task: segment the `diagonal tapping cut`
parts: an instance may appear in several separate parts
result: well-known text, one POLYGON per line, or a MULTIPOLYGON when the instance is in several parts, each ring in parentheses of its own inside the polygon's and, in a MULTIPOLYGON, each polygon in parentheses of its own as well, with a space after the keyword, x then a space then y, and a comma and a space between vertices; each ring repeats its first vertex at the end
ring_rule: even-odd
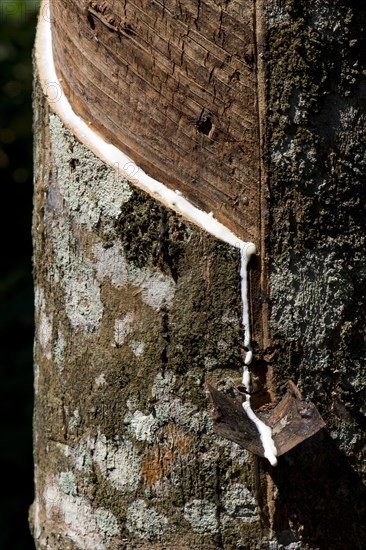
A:
MULTIPOLYGON (((246 442, 242 446, 268 459, 272 465, 278 464, 276 456, 281 454, 272 432, 273 418, 253 411, 250 402, 250 376, 249 367, 254 353, 251 347, 248 296, 248 266, 251 256, 256 253, 255 243, 243 241, 226 226, 215 218, 212 212, 205 212, 184 197, 181 191, 172 189, 147 174, 119 149, 107 141, 74 111, 64 92, 57 74, 53 56, 51 22, 49 18, 40 17, 36 45, 36 58, 43 91, 51 104, 54 112, 59 116, 64 125, 70 129, 74 135, 98 157, 137 187, 141 189, 169 208, 175 211, 187 220, 200 227, 215 237, 240 250, 241 258, 240 275, 241 279, 242 310, 244 333, 244 346, 246 350, 242 378, 246 391, 246 397, 240 407, 240 414, 226 396, 220 396, 219 392, 210 388, 211 397, 218 411, 217 422, 215 426, 217 433, 235 441, 240 440, 240 431, 249 430, 252 439, 256 440, 255 444, 246 442), (227 410, 230 417, 230 407, 235 413, 236 425, 224 433, 218 426, 222 425, 227 410), (56 100, 48 95, 56 89, 59 91, 56 100), (136 168, 132 177, 130 173, 131 167, 136 168)), ((319 421, 305 433, 302 440, 311 435, 324 424, 319 421)), ((278 408, 282 402, 275 408, 277 416, 283 418, 287 411, 286 407, 278 408)), ((293 391, 288 401, 292 407, 294 398, 297 404, 301 398, 293 391)), ((294 441, 299 442, 299 438, 293 437, 290 447, 294 441)), ((302 421, 296 417, 296 423, 302 421)))

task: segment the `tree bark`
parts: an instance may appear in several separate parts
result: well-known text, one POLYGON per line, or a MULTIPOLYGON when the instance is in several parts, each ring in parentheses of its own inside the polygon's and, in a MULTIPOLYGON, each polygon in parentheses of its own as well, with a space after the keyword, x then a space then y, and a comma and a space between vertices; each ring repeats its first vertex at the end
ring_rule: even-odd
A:
POLYGON ((35 350, 35 437, 36 499, 31 512, 37 548, 191 548, 248 547, 253 540, 259 540, 259 511, 256 504, 252 462, 243 448, 213 435, 204 386, 204 380, 227 390, 240 384, 241 342, 239 252, 189 224, 123 180, 79 143, 50 110, 37 83, 35 89, 35 153, 34 252, 37 332, 35 350))
POLYGON ((260 549, 362 549, 366 547, 365 442, 365 315, 366 305, 364 253, 365 232, 366 52, 366 9, 348 0, 302 2, 273 0, 257 3, 258 134, 261 138, 262 218, 262 262, 252 263, 252 307, 263 311, 253 322, 259 345, 258 375, 268 393, 281 398, 289 378, 318 406, 328 428, 281 457, 277 469, 213 433, 205 383, 233 395, 241 379, 242 345, 240 307, 239 252, 187 222, 121 178, 81 145, 50 109, 36 81, 35 90, 35 149, 34 254, 36 297, 35 392, 35 430, 36 498, 30 514, 37 548, 260 549))
POLYGON ((300 531, 310 548, 363 548, 366 544, 365 449, 365 415, 366 379, 364 369, 366 352, 365 343, 366 279, 364 246, 366 230, 365 206, 366 68, 366 6, 346 0, 314 2, 270 1, 265 7, 267 80, 266 157, 270 194, 268 246, 271 307, 270 319, 274 357, 274 381, 279 394, 288 378, 293 379, 304 394, 316 403, 328 428, 290 453, 273 475, 277 491, 273 528, 278 532, 290 528, 300 531))

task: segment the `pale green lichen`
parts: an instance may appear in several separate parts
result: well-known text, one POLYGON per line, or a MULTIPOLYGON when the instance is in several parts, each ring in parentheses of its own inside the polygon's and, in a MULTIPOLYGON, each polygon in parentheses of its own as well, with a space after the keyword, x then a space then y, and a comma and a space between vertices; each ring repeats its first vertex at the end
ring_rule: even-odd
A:
POLYGON ((76 141, 72 135, 62 124, 57 116, 51 114, 50 119, 51 142, 58 176, 59 190, 77 224, 85 226, 89 229, 96 227, 102 216, 113 220, 117 219, 121 211, 121 205, 130 199, 132 190, 126 179, 122 178, 118 173, 108 167, 83 145, 76 141))
POLYGON ((106 384, 105 374, 103 373, 102 373, 95 378, 95 383, 97 387, 98 387, 102 386, 106 384))
POLYGON ((159 427, 159 419, 151 414, 145 415, 141 412, 137 410, 130 416, 125 417, 124 423, 128 425, 128 428, 133 437, 139 441, 147 441, 148 443, 152 443, 154 439, 154 435, 159 427))
POLYGON ((66 299, 65 304, 65 308, 73 328, 81 327, 88 332, 94 332, 99 326, 103 313, 103 306, 100 297, 100 289, 92 277, 92 272, 87 268, 84 272, 74 278, 69 279, 65 284, 66 299))
POLYGON ((132 340, 129 344, 129 346, 131 350, 136 357, 140 357, 143 353, 145 348, 145 343, 140 341, 132 340))
POLYGON ((189 403, 185 403, 180 399, 173 399, 168 402, 163 402, 156 404, 154 408, 155 410, 156 418, 163 422, 173 422, 174 424, 194 433, 199 433, 209 431, 211 420, 207 411, 202 411, 198 409, 198 407, 189 403))
POLYGON ((128 282, 133 285, 140 287, 142 291, 141 295, 144 302, 151 307, 157 310, 165 306, 169 308, 171 305, 174 297, 176 284, 172 278, 159 272, 153 272, 147 268, 137 268, 132 264, 128 264, 128 282))
POLYGON ((97 276, 99 281, 108 278, 114 286, 119 287, 130 284, 141 289, 141 297, 144 302, 151 307, 157 310, 164 306, 170 307, 174 297, 176 285, 172 277, 164 274, 157 270, 153 272, 150 268, 144 267, 138 267, 132 263, 127 261, 123 248, 118 242, 114 242, 111 247, 105 248, 100 244, 95 245, 92 249, 97 260, 97 276))
POLYGON ((102 509, 97 509, 95 514, 96 518, 96 522, 100 531, 104 533, 107 536, 114 536, 118 535, 120 531, 118 525, 118 523, 114 515, 108 510, 102 509))
POLYGON ((63 367, 64 355, 66 347, 66 341, 61 330, 59 330, 57 334, 57 337, 55 342, 54 345, 53 353, 54 357, 54 362, 60 373, 61 371, 62 373, 63 367))
POLYGON ((124 422, 132 436, 139 441, 145 441, 152 443, 157 432, 161 427, 167 424, 172 424, 187 431, 194 433, 207 432, 210 428, 210 419, 207 411, 199 411, 197 406, 185 403, 180 399, 169 399, 169 395, 165 394, 165 398, 155 403, 153 407, 153 411, 149 414, 145 414, 135 408, 129 400, 128 405, 131 413, 125 416, 124 422))
POLYGON ((287 262, 274 266, 270 275, 270 283, 273 297, 272 304, 272 321, 275 328, 280 331, 285 340, 296 341, 301 345, 308 369, 320 371, 325 369, 331 364, 332 358, 329 354, 328 346, 338 325, 344 314, 348 299, 353 290, 351 281, 344 278, 344 274, 348 269, 347 264, 334 253, 325 250, 307 251, 302 257, 297 259, 296 272, 293 265, 287 262), (306 310, 306 323, 304 323, 304 310, 306 310), (285 288, 283 284, 285 279, 287 283, 285 288))
POLYGON ((117 536, 120 532, 117 520, 111 512, 101 508, 93 509, 88 499, 83 496, 77 496, 70 494, 65 494, 61 489, 56 479, 52 477, 46 483, 43 495, 43 502, 47 519, 59 523, 61 517, 65 527, 63 534, 74 542, 78 548, 103 550, 111 541, 110 537, 117 536))
POLYGON ((102 475, 112 486, 121 491, 126 492, 132 492, 136 490, 140 479, 140 457, 130 441, 121 437, 118 441, 110 441, 102 434, 98 433, 98 435, 94 442, 91 442, 90 449, 92 452, 92 459, 94 463, 98 465, 102 475))
POLYGON ((116 346, 120 346, 124 343, 127 336, 131 331, 133 326, 134 316, 134 312, 129 312, 121 319, 116 319, 114 325, 114 339, 116 346))
POLYGON ((216 358, 212 356, 208 356, 204 358, 204 367, 208 370, 212 370, 217 366, 218 362, 216 358))
POLYGON ((208 501, 199 499, 195 499, 186 504, 184 508, 184 517, 189 523, 194 532, 200 534, 214 534, 218 532, 218 526, 216 506, 212 503, 208 501))
POLYGON ((60 488, 63 493, 75 496, 77 494, 77 490, 76 479, 74 473, 71 471, 67 471, 65 472, 61 472, 59 475, 59 484, 60 488))
POLYGON ((246 523, 251 523, 259 521, 258 506, 255 499, 244 485, 236 483, 228 486, 223 492, 222 501, 224 512, 222 515, 222 521, 224 526, 233 519, 238 519, 246 523))
POLYGON ((75 409, 69 419, 68 424, 68 429, 71 433, 72 432, 79 426, 80 422, 80 417, 78 409, 75 409))
POLYGON ((309 547, 303 543, 301 539, 301 535, 297 532, 292 529, 289 529, 280 533, 275 537, 268 541, 268 546, 266 546, 268 550, 305 550, 309 547))
MULTIPOLYGON (((250 456, 250 453, 235 443, 221 437, 217 437, 215 441, 217 450, 216 452, 221 451, 224 460, 232 465, 232 467, 238 471, 242 471, 244 468, 243 468, 248 461, 250 456)), ((230 471, 226 469, 224 477, 229 480, 231 475, 230 471)))
POLYGON ((155 399, 166 400, 169 398, 169 394, 173 389, 175 384, 176 378, 172 372, 168 371, 163 374, 159 372, 156 377, 152 386, 152 390, 151 391, 152 395, 155 399))
POLYGON ((93 246, 93 253, 96 259, 96 272, 98 280, 109 279, 112 285, 117 288, 122 287, 127 284, 128 279, 127 264, 123 252, 123 250, 119 242, 115 241, 110 247, 106 248, 100 243, 93 246))
POLYGON ((39 341, 42 347, 44 352, 47 359, 51 360, 52 358, 51 346, 52 334, 52 315, 48 316, 45 310, 41 309, 38 327, 39 335, 39 341))
POLYGON ((128 439, 115 437, 114 440, 110 440, 103 434, 99 431, 95 437, 89 436, 81 439, 75 446, 65 446, 64 451, 65 455, 71 462, 76 469, 85 473, 98 472, 113 488, 125 493, 133 492, 137 489, 140 479, 140 457, 136 450, 128 439))
POLYGON ((89 438, 86 439, 84 438, 77 444, 73 446, 69 445, 64 445, 63 450, 65 457, 70 460, 71 465, 77 470, 82 472, 89 473, 92 471, 93 466, 93 462, 91 448, 91 443, 89 438))
POLYGON ((52 270, 56 269, 65 295, 65 309, 72 327, 75 329, 79 327, 88 332, 93 332, 99 327, 103 314, 103 305, 101 301, 100 288, 95 278, 95 272, 93 262, 88 259, 80 250, 77 244, 77 239, 66 220, 60 219, 58 224, 53 227, 51 235, 55 259, 55 263, 52 270))
POLYGON ((40 343, 44 353, 48 360, 52 360, 52 354, 51 345, 52 341, 53 321, 53 315, 46 312, 46 303, 43 288, 36 287, 35 291, 35 309, 36 313, 39 317, 38 324, 38 339, 40 343))
POLYGON ((159 539, 164 532, 168 524, 168 521, 166 517, 156 512, 153 508, 149 506, 141 499, 140 499, 133 502, 129 507, 127 511, 126 526, 131 535, 136 536, 141 539, 145 539, 150 540, 159 539))

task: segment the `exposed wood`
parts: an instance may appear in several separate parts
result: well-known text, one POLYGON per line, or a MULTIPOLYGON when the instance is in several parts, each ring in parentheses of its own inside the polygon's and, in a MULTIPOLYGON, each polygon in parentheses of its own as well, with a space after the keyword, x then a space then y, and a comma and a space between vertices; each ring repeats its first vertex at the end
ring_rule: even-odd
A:
POLYGON ((147 172, 174 189, 179 189, 196 205, 207 211, 213 211, 216 217, 242 238, 259 243, 260 222, 259 217, 260 190, 258 112, 256 85, 254 2, 217 3, 212 0, 193 2, 136 0, 132 2, 53 0, 52 17, 55 61, 66 93, 75 111, 88 121, 108 140, 126 152, 147 172))
MULTIPOLYGON (((275 443, 278 457, 282 455, 318 432, 325 424, 314 404, 307 400, 302 398, 301 394, 294 383, 290 381, 288 385, 288 391, 279 403, 271 408, 267 408, 256 413, 259 419, 272 428, 273 439, 275 443)), ((216 390, 212 386, 207 386, 215 409, 214 418, 214 431, 223 437, 228 439, 259 456, 264 456, 264 451, 256 428, 253 422, 249 419, 240 402, 230 398, 223 393, 216 390)))
MULTIPOLYGON (((208 543, 206 534, 174 538, 188 527, 177 509, 178 528, 167 541, 171 548, 252 548, 261 546, 364 549, 366 545, 365 516, 365 397, 366 393, 364 321, 365 315, 365 205, 366 77, 366 8, 349 0, 295 2, 288 0, 249 1, 243 13, 235 0, 224 2, 131 2, 53 0, 55 57, 65 90, 74 108, 107 138, 126 151, 151 174, 184 193, 197 205, 211 211, 239 235, 254 240, 260 250, 250 272, 255 360, 252 367, 262 384, 267 375, 267 395, 271 392, 271 361, 278 393, 291 377, 321 410, 328 427, 289 451, 292 443, 303 439, 301 409, 310 414, 316 428, 323 424, 310 405, 292 391, 274 408, 258 412, 277 429, 287 414, 297 422, 288 424, 278 445, 285 454, 276 469, 269 469, 266 461, 257 461, 259 506, 265 537, 242 528, 222 511, 227 487, 221 481, 246 478, 249 474, 227 457, 222 463, 215 438, 204 430, 189 440, 194 424, 177 434, 163 428, 151 446, 131 440, 143 452, 140 472, 144 483, 137 497, 147 499, 146 487, 154 486, 153 503, 167 516, 194 487, 196 499, 214 500, 221 532, 215 532, 208 543), (170 493, 172 479, 178 479, 180 492, 170 493), (213 453, 207 463, 204 456, 213 453)), ((204 274, 203 287, 190 288, 198 277, 192 276, 173 314, 169 313, 169 335, 163 321, 161 350, 153 349, 138 380, 139 408, 149 417, 152 377, 158 370, 179 373, 173 392, 197 398, 200 412, 207 412, 202 400, 203 364, 212 383, 231 385, 229 365, 239 371, 238 332, 227 341, 215 330, 207 340, 206 333, 220 317, 216 308, 211 318, 204 315, 225 286, 225 261, 217 265, 220 254, 211 255, 204 246, 198 249, 194 273, 204 274), (207 348, 220 341, 230 350, 218 371, 207 348), (204 310, 197 326, 197 301, 204 310)), ((39 449, 64 434, 54 373, 47 363, 42 368, 39 421, 52 420, 50 434, 39 424, 39 449), (53 391, 52 408, 46 409, 53 391)), ((122 425, 114 411, 125 413, 123 398, 131 387, 120 375, 121 362, 107 363, 111 379, 120 381, 120 388, 112 395, 110 385, 103 390, 103 413, 89 423, 97 438, 97 421, 113 435, 122 425)), ((64 416, 73 423, 71 404, 96 400, 83 393, 89 362, 82 356, 80 362, 67 357, 65 368, 68 386, 64 416), (83 381, 73 382, 81 364, 83 381)), ((38 164, 42 166, 35 217, 40 216, 38 261, 43 261, 43 198, 53 209, 55 195, 44 193, 43 183, 56 177, 47 170, 48 147, 38 143, 38 164)), ((234 437, 251 440, 253 426, 241 418, 241 404, 233 405, 220 395, 222 410, 235 416, 234 437)), ((94 501, 93 507, 117 503, 117 516, 125 531, 125 508, 103 483, 98 467, 99 485, 107 500, 94 501)), ((45 283, 50 306, 39 308, 39 326, 47 330, 54 297, 50 287, 56 282, 51 273, 45 283)), ((40 457, 57 478, 60 456, 52 449, 40 457)), ((96 370, 115 349, 105 348, 103 357, 96 350, 90 365, 96 370)), ((97 482, 76 471, 78 490, 97 482)), ((175 275, 191 269, 192 248, 187 263, 172 266, 175 275)), ((40 364, 47 361, 40 337, 37 352, 40 364)), ((161 547, 162 541, 142 541, 142 547, 161 547)), ((73 354, 84 340, 70 339, 73 354)), ((129 222, 139 215, 139 204, 134 204, 129 222)), ((47 121, 38 126, 47 138, 47 121)), ((44 269, 52 270, 52 252, 44 269)), ((65 459, 63 469, 74 467, 65 459)), ((129 359, 123 363, 128 374, 129 359)), ((41 490, 45 480, 38 476, 41 490)), ((146 333, 157 324, 149 323, 146 333)))

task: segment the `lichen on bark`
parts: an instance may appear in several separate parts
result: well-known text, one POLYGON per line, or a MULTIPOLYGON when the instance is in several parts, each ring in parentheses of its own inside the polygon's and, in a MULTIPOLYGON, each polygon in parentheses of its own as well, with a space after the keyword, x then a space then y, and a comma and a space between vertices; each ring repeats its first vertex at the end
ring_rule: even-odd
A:
MULTIPOLYGON (((241 341, 238 252, 198 230, 115 174, 76 141, 55 116, 50 114, 38 87, 35 94, 36 159, 34 224, 37 297, 36 390, 35 427, 36 499, 33 508, 33 526, 38 547, 77 548, 254 548, 364 548, 366 544, 364 471, 366 394, 364 318, 365 308, 365 161, 366 10, 350 0, 316 1, 272 0, 264 4, 264 59, 266 67, 266 104, 260 114, 265 117, 264 167, 268 174, 268 201, 261 217, 268 230, 264 260, 268 262, 271 340, 264 359, 272 362, 273 381, 279 397, 287 380, 294 379, 306 397, 312 397, 327 422, 327 429, 281 458, 277 470, 267 472, 274 485, 267 484, 260 511, 255 504, 253 465, 246 452, 212 435, 204 384, 206 380, 231 393, 240 379, 241 341), (264 516, 271 539, 267 540, 259 526, 264 516), (84 519, 79 525, 71 519, 76 510, 84 519)), ((267 304, 266 288, 254 287, 261 304, 267 304)))
POLYGON ((37 548, 208 548, 248 548, 260 535, 260 522, 256 507, 253 467, 247 452, 213 434, 204 384, 209 381, 233 392, 240 379, 242 329, 240 295, 239 252, 206 234, 167 210, 113 172, 81 145, 50 111, 37 84, 35 88, 35 174, 34 259, 37 294, 36 314, 37 334, 35 348, 36 390, 34 425, 35 439, 36 497, 31 516, 37 548), (245 495, 244 503, 234 506, 229 495, 245 495))

